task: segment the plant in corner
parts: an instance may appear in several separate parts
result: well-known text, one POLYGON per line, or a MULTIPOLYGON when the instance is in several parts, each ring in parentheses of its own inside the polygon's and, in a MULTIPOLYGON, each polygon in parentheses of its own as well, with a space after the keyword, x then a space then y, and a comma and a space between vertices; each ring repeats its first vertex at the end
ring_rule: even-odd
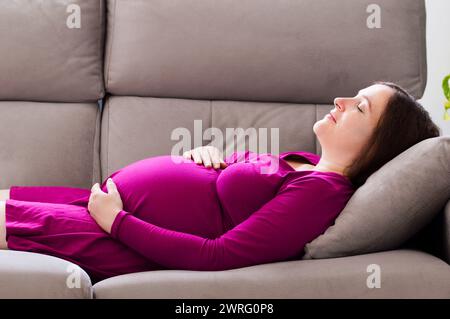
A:
POLYGON ((444 94, 447 100, 444 105, 445 109, 444 114, 444 119, 445 121, 450 120, 450 114, 449 116, 448 111, 450 108, 450 87, 449 89, 450 83, 450 74, 443 79, 442 86, 444 93, 444 94))

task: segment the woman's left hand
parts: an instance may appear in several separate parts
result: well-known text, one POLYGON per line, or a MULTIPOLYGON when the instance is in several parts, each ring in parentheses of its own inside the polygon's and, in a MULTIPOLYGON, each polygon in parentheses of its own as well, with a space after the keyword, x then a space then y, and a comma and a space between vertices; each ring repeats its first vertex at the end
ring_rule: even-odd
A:
POLYGON ((88 204, 88 210, 92 217, 103 230, 110 234, 112 225, 117 215, 123 208, 123 203, 121 199, 120 195, 115 184, 112 179, 108 178, 106 185, 108 193, 103 192, 100 187, 98 183, 95 183, 91 189, 91 192, 88 204))

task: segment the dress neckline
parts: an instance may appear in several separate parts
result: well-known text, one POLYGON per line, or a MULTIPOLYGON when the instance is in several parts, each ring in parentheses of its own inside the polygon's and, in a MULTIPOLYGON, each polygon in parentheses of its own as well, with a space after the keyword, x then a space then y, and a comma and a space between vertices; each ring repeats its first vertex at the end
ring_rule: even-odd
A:
POLYGON ((316 172, 316 173, 336 175, 344 179, 349 183, 352 184, 350 180, 345 176, 341 174, 334 172, 327 172, 315 170, 302 170, 298 171, 294 169, 291 165, 290 166, 285 158, 291 155, 296 155, 306 160, 306 162, 310 164, 315 165, 319 162, 320 158, 320 156, 316 154, 310 152, 302 151, 288 151, 286 152, 281 152, 279 155, 279 159, 281 159, 281 163, 282 163, 288 168, 290 172, 294 173, 305 172, 316 172))

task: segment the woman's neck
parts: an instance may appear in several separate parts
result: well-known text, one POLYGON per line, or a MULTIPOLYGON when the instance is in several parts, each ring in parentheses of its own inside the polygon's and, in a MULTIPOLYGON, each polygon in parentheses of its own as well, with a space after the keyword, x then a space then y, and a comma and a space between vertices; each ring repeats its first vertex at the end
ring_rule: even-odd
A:
POLYGON ((336 164, 335 162, 330 161, 323 157, 321 157, 319 161, 312 169, 314 170, 326 172, 333 172, 337 173, 341 175, 344 175, 344 171, 346 167, 343 165, 336 164))

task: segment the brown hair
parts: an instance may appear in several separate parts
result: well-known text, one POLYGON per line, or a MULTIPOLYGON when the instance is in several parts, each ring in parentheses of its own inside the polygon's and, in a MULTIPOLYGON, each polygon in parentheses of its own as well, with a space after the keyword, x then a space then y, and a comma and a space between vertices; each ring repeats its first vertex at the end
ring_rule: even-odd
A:
POLYGON ((344 173, 352 183, 354 187, 359 187, 364 184, 368 177, 392 159, 415 144, 426 139, 436 137, 440 135, 439 129, 431 119, 429 114, 417 100, 404 89, 398 85, 390 82, 382 82, 378 81, 373 83, 385 85, 395 90, 395 92, 388 101, 385 110, 381 116, 375 129, 371 137, 368 142, 361 151, 352 165, 346 169, 344 173))

